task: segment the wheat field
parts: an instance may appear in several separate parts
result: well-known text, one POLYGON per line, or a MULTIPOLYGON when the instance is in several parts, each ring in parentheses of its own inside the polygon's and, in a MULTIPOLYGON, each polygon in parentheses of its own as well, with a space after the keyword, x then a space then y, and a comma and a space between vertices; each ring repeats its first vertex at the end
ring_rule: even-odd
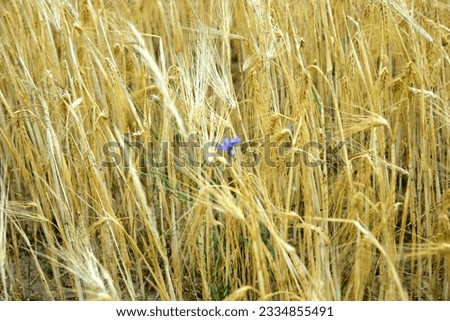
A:
POLYGON ((120 0, 12 0, 2 1, 0 15, 0 299, 4 300, 450 300, 450 58, 450 5, 445 0, 224 0, 120 0))

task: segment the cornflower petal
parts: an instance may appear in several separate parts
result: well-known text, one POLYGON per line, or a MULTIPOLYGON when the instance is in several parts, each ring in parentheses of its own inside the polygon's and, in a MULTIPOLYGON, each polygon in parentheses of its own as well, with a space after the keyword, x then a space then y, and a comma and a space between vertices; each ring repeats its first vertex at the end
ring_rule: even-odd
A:
POLYGON ((237 137, 231 138, 225 137, 222 144, 219 144, 218 149, 224 151, 226 151, 229 155, 233 157, 235 155, 234 146, 240 143, 241 141, 241 139, 238 135, 237 137))

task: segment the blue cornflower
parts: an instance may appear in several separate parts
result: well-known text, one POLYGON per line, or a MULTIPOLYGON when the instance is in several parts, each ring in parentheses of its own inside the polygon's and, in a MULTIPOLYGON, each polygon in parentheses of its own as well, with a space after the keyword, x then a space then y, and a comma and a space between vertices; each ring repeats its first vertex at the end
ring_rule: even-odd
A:
POLYGON ((238 135, 237 137, 231 138, 224 138, 223 143, 218 146, 218 149, 224 151, 226 151, 230 156, 234 156, 235 155, 234 146, 240 143, 241 141, 241 139, 238 135))

